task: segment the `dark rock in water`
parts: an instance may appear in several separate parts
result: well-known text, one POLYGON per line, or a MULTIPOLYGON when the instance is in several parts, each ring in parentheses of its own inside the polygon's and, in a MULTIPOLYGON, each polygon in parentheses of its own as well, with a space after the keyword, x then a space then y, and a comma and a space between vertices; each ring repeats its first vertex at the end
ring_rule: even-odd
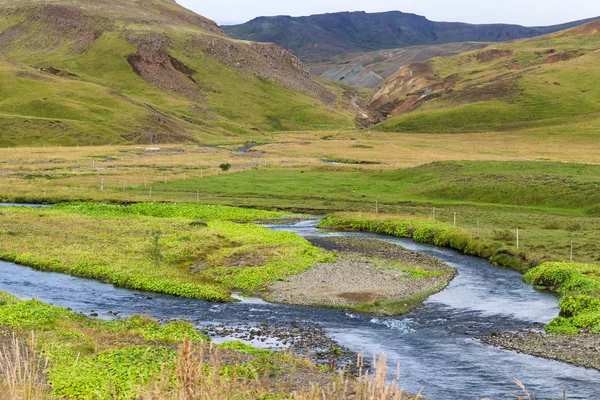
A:
POLYGON ((94 312, 92 313, 90 313, 89 316, 92 317, 98 317, 98 313, 94 312))

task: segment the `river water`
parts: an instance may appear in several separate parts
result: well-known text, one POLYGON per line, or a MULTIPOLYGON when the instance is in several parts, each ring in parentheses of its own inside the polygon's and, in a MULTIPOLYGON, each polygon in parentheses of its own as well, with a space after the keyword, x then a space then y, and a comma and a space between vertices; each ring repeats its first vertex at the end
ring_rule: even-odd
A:
POLYGON ((111 285, 61 274, 40 272, 10 263, 0 262, 0 288, 23 298, 35 298, 88 314, 93 310, 106 319, 109 311, 119 311, 122 316, 143 313, 158 319, 184 318, 202 324, 222 323, 228 326, 238 326, 243 323, 270 324, 293 322, 300 324, 320 324, 329 336, 351 350, 369 355, 385 353, 394 372, 396 363, 401 364, 401 387, 414 393, 423 387, 423 395, 432 399, 475 399, 479 396, 500 399, 516 390, 512 379, 519 378, 538 399, 562 398, 562 390, 566 387, 568 399, 600 399, 600 372, 486 346, 475 340, 476 336, 495 330, 540 329, 558 313, 558 299, 551 294, 538 292, 522 282, 520 273, 494 267, 486 261, 449 250, 415 243, 408 240, 363 233, 345 233, 322 231, 315 228, 315 220, 268 227, 272 229, 293 231, 305 237, 344 236, 377 238, 437 257, 458 270, 458 275, 445 290, 429 298, 423 307, 403 317, 375 317, 336 310, 272 304, 256 299, 248 299, 238 303, 216 304, 196 300, 116 288, 111 285))

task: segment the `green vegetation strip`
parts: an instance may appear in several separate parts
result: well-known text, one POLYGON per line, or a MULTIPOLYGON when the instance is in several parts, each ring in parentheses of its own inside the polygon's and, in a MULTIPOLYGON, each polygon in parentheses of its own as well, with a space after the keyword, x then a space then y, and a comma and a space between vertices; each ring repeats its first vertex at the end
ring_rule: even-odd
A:
POLYGON ((443 222, 419 220, 409 217, 394 216, 392 219, 375 215, 359 213, 355 214, 336 214, 328 216, 320 222, 319 227, 335 229, 371 232, 412 239, 417 242, 433 244, 437 246, 451 248, 466 254, 488 259, 495 265, 520 271, 524 273, 533 265, 527 262, 525 254, 517 253, 510 248, 499 246, 498 244, 474 238, 470 232, 443 222))
POLYGON ((290 213, 222 206, 211 205, 176 204, 174 203, 138 203, 127 205, 121 205, 98 203, 75 202, 73 203, 65 203, 54 205, 51 209, 65 213, 103 217, 135 217, 140 216, 162 218, 183 218, 210 221, 218 220, 225 221, 256 221, 280 218, 290 213))
POLYGON ((286 232, 277 232, 252 224, 242 224, 208 219, 227 218, 249 220, 257 216, 269 216, 268 212, 228 208, 218 208, 172 205, 161 206, 151 205, 132 207, 93 205, 68 205, 42 210, 19 208, 3 210, 0 214, 0 258, 41 270, 65 273, 80 277, 96 279, 122 287, 170 294, 213 301, 231 301, 230 291, 238 290, 248 294, 256 292, 277 280, 286 278, 310 268, 317 262, 332 260, 333 255, 315 247, 297 235, 286 232), (159 215, 185 215, 187 218, 161 218, 139 215, 139 209, 159 215), (208 222, 194 220, 202 214, 208 222), (217 210, 213 215, 206 211, 217 210))
POLYGON ((528 272, 524 277, 524 281, 539 289, 555 291, 562 295, 559 305, 560 309, 560 316, 551 321, 546 327, 546 331, 555 333, 570 334, 575 334, 583 332, 590 333, 600 333, 600 266, 587 264, 556 262, 547 262, 528 272))

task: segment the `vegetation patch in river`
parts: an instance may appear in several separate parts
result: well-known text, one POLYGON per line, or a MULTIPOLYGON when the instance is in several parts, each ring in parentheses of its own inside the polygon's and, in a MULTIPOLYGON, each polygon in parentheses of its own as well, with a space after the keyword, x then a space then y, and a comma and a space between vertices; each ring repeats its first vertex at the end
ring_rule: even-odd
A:
MULTIPOLYGON (((42 270, 65 273, 80 277, 96 279, 123 287, 215 301, 231 301, 231 289, 251 294, 277 281, 311 268, 317 262, 333 261, 334 256, 292 233, 272 231, 254 224, 239 224, 218 220, 196 223, 197 214, 174 218, 134 215, 119 215, 124 211, 118 206, 89 205, 72 205, 44 210, 17 208, 4 210, 0 215, 0 235, 10 234, 10 240, 2 240, 0 247, 0 259, 42 270), (109 218, 104 218, 113 211, 117 214, 109 218)), ((180 206, 170 205, 162 209, 149 206, 151 210, 168 210, 166 215, 172 215, 180 206)), ((231 218, 239 218, 246 210, 236 209, 231 218)), ((247 217, 259 215, 250 210, 247 217)), ((183 215, 189 207, 183 206, 183 215)), ((223 217, 216 214, 212 219, 223 217)))

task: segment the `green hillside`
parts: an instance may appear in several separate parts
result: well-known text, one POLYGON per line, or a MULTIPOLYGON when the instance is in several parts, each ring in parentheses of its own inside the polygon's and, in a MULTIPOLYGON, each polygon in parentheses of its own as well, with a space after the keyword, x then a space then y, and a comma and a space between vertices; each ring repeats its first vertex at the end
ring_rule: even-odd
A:
POLYGON ((227 137, 243 135, 263 135, 268 131, 352 127, 352 117, 338 102, 338 96, 313 80, 295 57, 276 46, 236 41, 226 36, 214 23, 183 8, 170 0, 134 1, 110 0, 108 6, 96 6, 92 0, 18 1, 0 0, 0 145, 18 145, 138 143, 197 141, 226 141, 227 137))
POLYGON ((385 131, 439 132, 472 132, 546 128, 574 130, 583 125, 582 129, 589 130, 600 126, 600 85, 594 84, 600 80, 600 20, 580 27, 542 37, 505 43, 451 57, 433 59, 423 63, 408 64, 378 88, 371 101, 371 107, 388 119, 376 128, 385 131))

